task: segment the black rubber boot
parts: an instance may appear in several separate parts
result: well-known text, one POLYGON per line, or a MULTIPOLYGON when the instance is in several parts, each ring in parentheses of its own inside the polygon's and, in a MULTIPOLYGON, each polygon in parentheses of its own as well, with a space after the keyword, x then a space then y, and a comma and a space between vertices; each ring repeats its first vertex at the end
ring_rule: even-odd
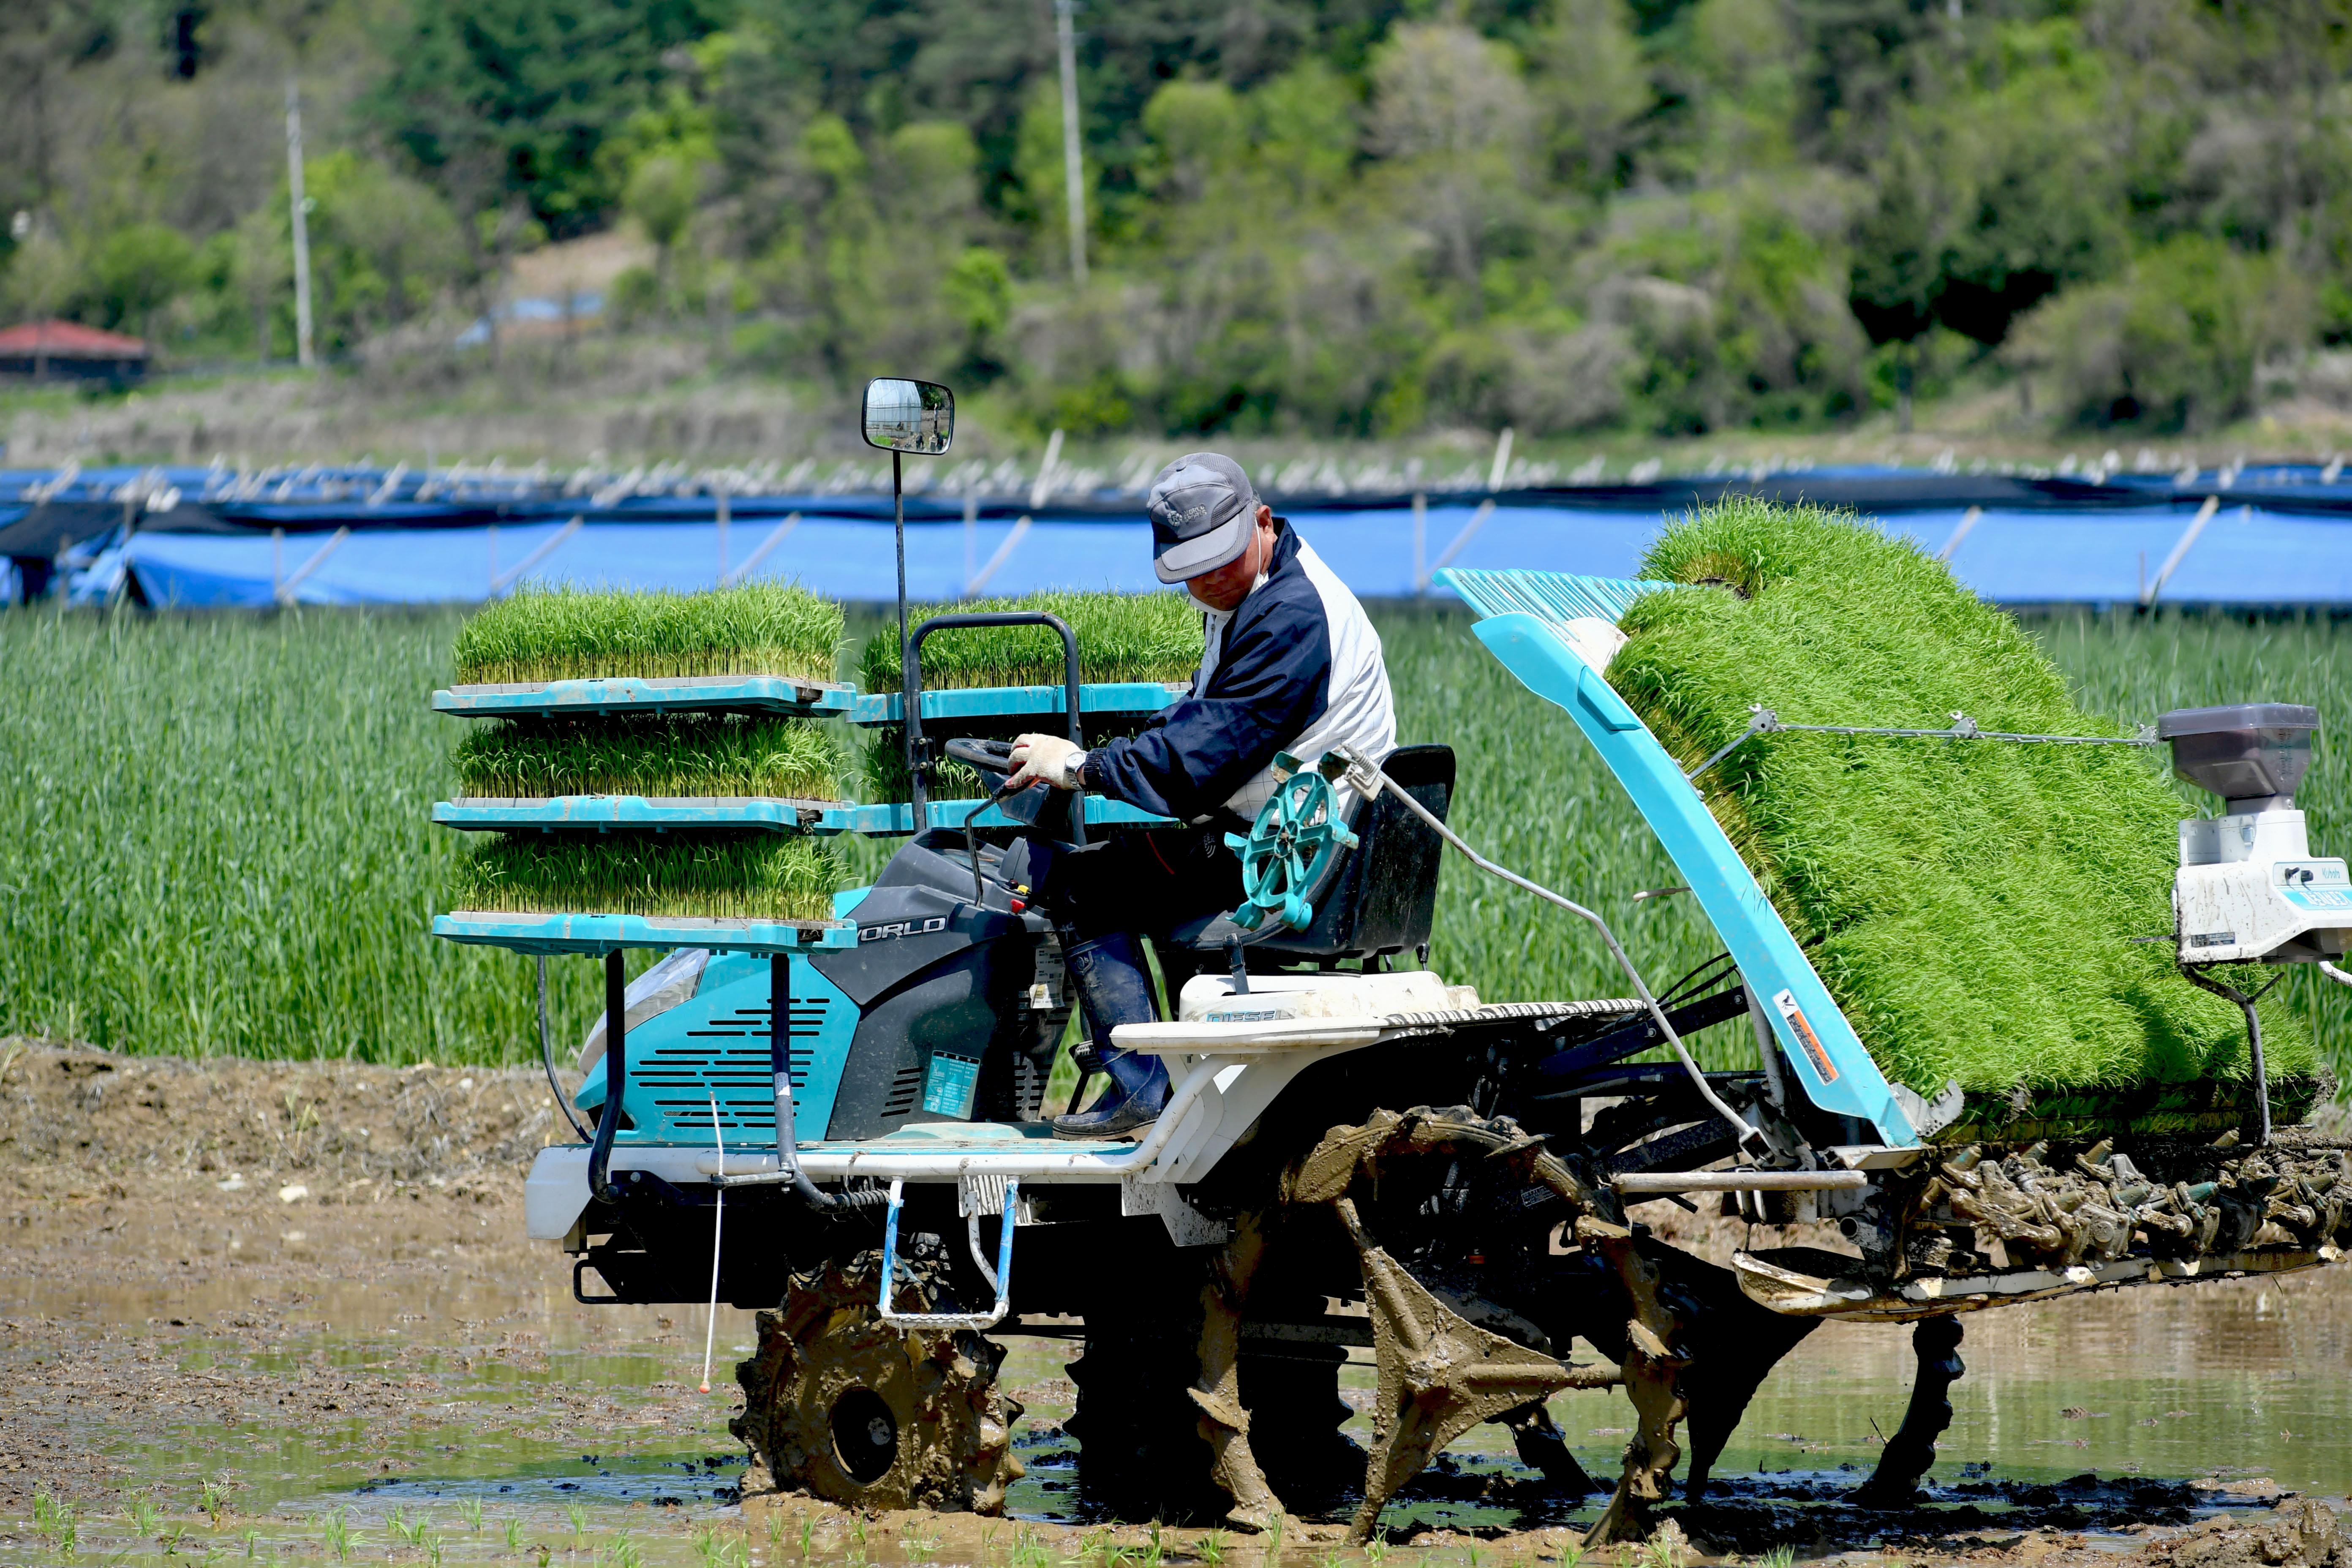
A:
POLYGON ((1111 1081, 1094 1107, 1054 1119, 1055 1135, 1072 1139, 1116 1137, 1154 1121, 1166 1101, 1170 1087, 1166 1068, 1160 1058, 1115 1049, 1110 1046, 1111 1031, 1119 1025, 1154 1021, 1157 1016, 1139 944, 1132 934, 1121 932, 1066 947, 1063 961, 1087 1019, 1095 1055, 1111 1081))

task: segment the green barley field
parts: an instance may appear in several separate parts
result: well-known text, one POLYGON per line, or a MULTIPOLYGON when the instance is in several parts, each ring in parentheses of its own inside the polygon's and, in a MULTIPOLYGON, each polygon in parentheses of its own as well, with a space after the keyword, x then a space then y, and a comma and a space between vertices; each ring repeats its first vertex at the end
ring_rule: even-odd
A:
MULTIPOLYGON (((463 722, 428 711, 426 694, 447 680, 459 614, 299 610, 273 616, 99 616, 40 609, 0 612, 0 1029, 144 1052, 509 1063, 536 1053, 530 960, 435 942, 425 929, 457 869, 461 837, 429 826, 430 805, 456 792, 452 751, 463 722)), ((1564 714, 1525 693, 1470 637, 1464 610, 1377 609, 1398 699, 1402 739, 1451 742, 1462 759, 1454 822, 1486 854, 1603 910, 1657 984, 1670 981, 1714 951, 1686 900, 1633 900, 1634 892, 1675 881, 1668 861, 1564 714)), ((2352 625, 2166 615, 2151 619, 2067 615, 2027 622, 2090 708, 2135 723, 2173 706, 2261 699, 2316 702, 2325 724, 2305 799, 2321 852, 2352 847, 2352 625)), ((1620 994, 1622 984, 1585 931, 1455 860, 1444 872, 1433 967, 1496 999, 1620 994)), ((558 1041, 576 1043, 599 1002, 594 964, 572 958, 551 964, 558 1041)), ((2296 975, 2294 1003, 2340 1067, 2352 1054, 2352 1010, 2296 975)), ((1698 1042, 1734 1055, 1741 1043, 1726 1029, 1698 1042)))

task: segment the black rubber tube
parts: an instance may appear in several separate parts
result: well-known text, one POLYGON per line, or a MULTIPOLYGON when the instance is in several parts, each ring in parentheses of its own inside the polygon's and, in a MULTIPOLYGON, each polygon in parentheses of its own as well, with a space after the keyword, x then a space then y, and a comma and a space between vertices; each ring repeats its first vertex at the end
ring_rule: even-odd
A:
POLYGON ((771 1054, 775 1110, 775 1146, 780 1170, 796 1194, 812 1208, 826 1210, 850 1206, 872 1206, 887 1199, 887 1194, 874 1194, 870 1202, 859 1203, 866 1194, 849 1195, 830 1194, 817 1188, 798 1164, 793 1078, 790 1060, 790 1026, 791 988, 788 954, 779 952, 771 955, 772 1005, 771 1054))
POLYGON ((609 1184, 609 1163, 626 1086, 625 1033, 626 1024, 625 982, 622 950, 614 949, 606 954, 606 994, 605 1094, 589 1158, 588 1184, 593 1196, 610 1200, 618 1196, 609 1184))
POLYGON ((548 1000, 547 959, 543 954, 537 958, 537 1008, 540 1042, 547 1081, 559 1112, 583 1142, 593 1142, 593 1134, 582 1126, 570 1102, 563 1094, 556 1077, 552 1057, 548 1000))

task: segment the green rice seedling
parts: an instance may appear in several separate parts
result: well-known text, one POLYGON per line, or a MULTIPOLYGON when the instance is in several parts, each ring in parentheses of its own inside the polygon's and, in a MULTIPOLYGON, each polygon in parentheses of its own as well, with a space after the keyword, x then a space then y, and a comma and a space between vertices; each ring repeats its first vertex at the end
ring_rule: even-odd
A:
POLYGON ((1204 1534, 1195 1547, 1195 1554, 1212 1568, 1219 1568, 1224 1559, 1227 1537, 1223 1530, 1213 1529, 1204 1534))
POLYGON ((471 726, 455 749, 454 759, 462 793, 472 797, 522 798, 622 794, 649 796, 761 796, 828 800, 839 798, 840 750, 834 733, 820 722, 764 716, 656 715, 588 723, 566 721, 498 721, 471 726))
POLYGON ((209 1479, 203 1482, 199 1506, 201 1511, 205 1514, 215 1529, 218 1528, 223 1516, 228 1510, 228 1489, 222 1481, 209 1479))
POLYGON ((387 1527, 394 1535, 415 1546, 418 1544, 426 1522, 423 1518, 413 1521, 406 1518, 403 1510, 395 1506, 386 1520, 387 1527))
MULTIPOLYGON (((1203 647, 1202 613, 1186 594, 1174 591, 1141 594, 1047 592, 1013 599, 992 599, 928 607, 908 606, 908 635, 930 614, 1042 610, 1068 623, 1078 642, 1082 679, 1087 682, 1176 681, 1189 679, 1201 661, 1203 647)), ((1058 685, 1065 680, 1064 648, 1058 635, 1047 627, 1017 626, 937 631, 923 644, 921 665, 925 689, 1058 685)), ((865 690, 881 692, 900 690, 901 659, 895 622, 868 639, 857 662, 857 677, 865 690)))
POLYGON ((173 1521, 156 1534, 155 1539, 162 1545, 166 1555, 175 1554, 179 1543, 185 1534, 187 1526, 184 1521, 173 1521))
MULTIPOLYGON (((73 694, 69 700, 0 702, 0 1034, 81 1041, 128 1052, 466 1062, 536 1059, 530 959, 428 940, 421 934, 465 837, 429 823, 429 805, 444 791, 452 722, 426 708, 422 695, 447 679, 448 613, 304 612, 264 620, 230 615, 100 617, 43 610, 0 610, 0 667, 21 689, 73 694)), ((551 965, 551 1005, 567 1019, 593 1016, 600 994, 590 963, 551 965)))
POLYGON ((152 1500, 143 1495, 136 1495, 131 1500, 128 1513, 136 1533, 142 1537, 152 1535, 158 1512, 152 1500))
POLYGON ((37 1531, 49 1538, 53 1548, 61 1558, 70 1559, 76 1552, 79 1533, 79 1511, 76 1505, 59 1499, 46 1490, 37 1490, 35 1497, 35 1523, 37 1531))
POLYGON ((565 1506, 565 1516, 572 1528, 573 1538, 573 1549, 576 1551, 584 1539, 588 1517, 586 1509, 581 1504, 574 1503, 565 1506))
POLYGON ((248 1528, 244 1533, 245 1555, 249 1562, 256 1558, 262 1532, 257 1528, 248 1528))
POLYGON ((520 592, 474 613, 458 631, 453 653, 457 682, 467 684, 532 682, 569 679, 765 674, 812 679, 833 679, 843 638, 840 605, 793 584, 754 584, 702 593, 594 591, 575 587, 520 592))
POLYGON ((325 1514, 321 1521, 321 1531, 323 1538, 339 1563, 347 1562, 357 1539, 350 1528, 346 1510, 339 1508, 325 1514))
POLYGON ((524 1543, 526 1531, 523 1520, 517 1516, 509 1518, 505 1522, 503 1529, 506 1548, 510 1552, 520 1551, 524 1543))
MULTIPOLYGON (((2244 1076, 2244 1028, 2234 1008, 2175 973, 2167 938, 2180 805, 2156 758, 2137 749, 1774 733, 1750 741, 1702 777, 1702 792, 1888 1078, 1932 1095, 1949 1079, 1990 1097, 2025 1088, 2095 1088, 2244 1076)), ((1660 536, 1643 574, 1691 586, 1645 595, 1622 619, 1630 638, 1608 677, 1687 769, 1740 733, 1759 703, 1788 722, 1943 728, 1963 710, 1983 729, 2036 733, 2129 735, 2128 726, 2084 712, 2053 664, 2011 619, 1978 600, 1916 548, 1841 516, 1740 499, 1703 509, 1660 536)), ((2307 1075, 2316 1064, 2310 1037, 2274 1005, 2273 1079, 2307 1075)))
MULTIPOLYGON (((811 1554, 814 1530, 814 1520, 804 1514, 800 1521, 799 1540, 801 1556, 805 1559, 811 1554)), ((776 1529, 781 1521, 781 1516, 772 1515, 771 1521, 772 1542, 774 1537, 776 1529)))
POLYGON ((831 918, 831 894, 841 882, 838 862, 824 846, 795 836, 760 834, 736 837, 605 837, 573 839, 535 835, 504 835, 488 837, 460 863, 450 891, 452 908, 482 911, 621 913, 688 918, 810 920, 831 918))
POLYGON ((458 1512, 472 1532, 478 1533, 481 1531, 483 1523, 483 1503, 479 1498, 469 1497, 460 1500, 457 1506, 458 1512))

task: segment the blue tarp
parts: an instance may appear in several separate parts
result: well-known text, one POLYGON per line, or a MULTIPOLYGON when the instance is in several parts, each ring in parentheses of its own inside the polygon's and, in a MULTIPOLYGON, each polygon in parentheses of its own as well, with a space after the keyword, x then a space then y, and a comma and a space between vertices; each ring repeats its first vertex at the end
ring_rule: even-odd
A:
MULTIPOLYGON (((2194 512, 2173 505, 2127 509, 1981 512, 1949 557, 1956 574, 1989 599, 2009 603, 2134 603, 2192 527, 2194 512)), ((2239 505, 2221 508, 2187 551, 2160 593, 2167 604, 2352 605, 2352 520, 2239 505)), ((375 528, 351 532, 294 587, 291 597, 305 604, 476 602, 563 525, 549 521, 487 527, 375 528)), ((247 536, 140 532, 128 545, 127 564, 150 604, 191 606, 268 605, 277 584, 301 572, 331 535, 247 536)), ((1642 551, 1665 521, 1664 513, 1546 506, 1498 506, 1446 564, 1635 576, 1642 551)), ((710 522, 588 523, 526 573, 522 582, 688 589, 710 587, 719 574, 719 531, 710 522)), ((1045 588, 1150 590, 1148 528, 1137 521, 1036 521, 987 578, 982 593, 1013 595, 1045 588)), ((896 593, 891 527, 870 518, 810 515, 758 563, 755 577, 795 578, 815 591, 849 601, 887 601, 896 593)), ((1294 524, 1360 595, 1403 598, 1416 592, 1413 516, 1408 509, 1302 512, 1294 524)), ((961 597, 1019 525, 991 521, 908 527, 908 595, 925 602, 961 597)), ((1944 548, 1966 514, 1956 510, 1905 511, 1883 522, 1934 552, 1944 548)), ((1420 560, 1432 569, 1476 512, 1468 505, 1430 506, 1420 560)), ((741 563, 780 525, 765 519, 735 521, 727 537, 730 563, 741 563)), ((107 581, 103 556, 91 581, 107 581)))

